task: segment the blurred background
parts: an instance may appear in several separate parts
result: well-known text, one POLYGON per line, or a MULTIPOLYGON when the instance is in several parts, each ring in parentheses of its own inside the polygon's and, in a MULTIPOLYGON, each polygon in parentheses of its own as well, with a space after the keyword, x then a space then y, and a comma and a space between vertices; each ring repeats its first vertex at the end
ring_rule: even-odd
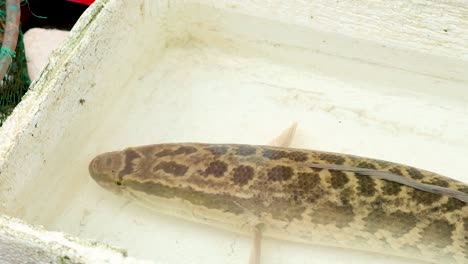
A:
POLYGON ((70 30, 76 22, 80 16, 93 1, 94 0, 30 0, 22 2, 21 11, 21 20, 23 33, 26 33, 29 29, 37 27, 44 28, 66 30, 70 30))
MULTIPOLYGON (((17 43, 13 50, 10 48, 2 46, 1 58, 13 55, 13 60, 6 60, 0 65, 2 69, 8 68, 5 73, 0 74, 0 119, 0 127, 8 117, 30 87, 31 82, 37 79, 40 73, 47 64, 49 58, 53 51, 61 45, 71 29, 83 13, 95 0, 20 0, 20 16, 19 35, 12 38, 17 39, 17 43)), ((3 45, 4 34, 6 30, 7 21, 6 17, 9 9, 11 14, 17 13, 16 9, 7 8, 8 4, 5 0, 0 0, 0 42, 3 45)), ((14 33, 7 33, 11 35, 14 33)))
POLYGON ((29 75, 31 81, 35 80, 46 64, 50 55, 62 42, 81 15, 94 0, 29 0, 22 2, 21 10, 21 29, 24 34, 24 43, 29 75))

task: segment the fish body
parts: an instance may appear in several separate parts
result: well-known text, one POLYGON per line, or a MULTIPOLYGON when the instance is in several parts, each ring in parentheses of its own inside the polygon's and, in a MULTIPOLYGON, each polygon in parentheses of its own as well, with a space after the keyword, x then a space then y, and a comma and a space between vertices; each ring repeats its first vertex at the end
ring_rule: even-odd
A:
POLYGON ((97 183, 108 190, 140 201, 156 211, 245 234, 251 234, 253 226, 263 225, 262 231, 265 236, 286 240, 375 252, 417 259, 437 263, 468 263, 468 205, 464 201, 448 195, 421 190, 405 184, 372 176, 371 170, 394 175, 416 183, 436 186, 467 196, 468 185, 441 175, 404 165, 362 157, 329 152, 256 145, 187 143, 172 143, 132 147, 99 155, 90 162, 89 173, 97 183), (357 168, 365 169, 368 175, 360 175, 357 168), (355 170, 333 169, 334 164, 336 168, 349 167, 355 170), (315 167, 310 164, 322 164, 324 167, 315 167))

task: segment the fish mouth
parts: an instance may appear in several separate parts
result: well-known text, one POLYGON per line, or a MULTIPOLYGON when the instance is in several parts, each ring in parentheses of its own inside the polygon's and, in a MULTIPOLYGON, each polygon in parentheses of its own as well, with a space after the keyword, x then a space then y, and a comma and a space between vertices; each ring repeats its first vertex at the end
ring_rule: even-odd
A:
POLYGON ((88 170, 89 174, 96 182, 109 181, 109 176, 102 175, 102 173, 99 173, 98 168, 98 164, 100 157, 101 156, 97 156, 89 163, 88 170))
POLYGON ((95 178, 96 174, 95 171, 97 159, 97 157, 96 157, 92 159, 88 166, 88 171, 91 177, 95 178))
POLYGON ((107 181, 96 181, 97 184, 101 187, 108 191, 113 193, 119 195, 123 192, 122 191, 123 188, 115 182, 107 181))

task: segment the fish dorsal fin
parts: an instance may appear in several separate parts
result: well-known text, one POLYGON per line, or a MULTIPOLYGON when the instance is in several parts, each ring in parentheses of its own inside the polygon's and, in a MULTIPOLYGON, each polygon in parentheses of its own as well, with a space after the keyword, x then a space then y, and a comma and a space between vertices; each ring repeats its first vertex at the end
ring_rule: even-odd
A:
POLYGON ((295 135, 296 130, 297 126, 297 122, 293 122, 293 124, 289 127, 281 132, 282 133, 270 141, 268 145, 270 146, 277 147, 289 147, 295 135))
POLYGON ((309 163, 305 162, 300 165, 302 166, 312 168, 324 169, 328 170, 353 172, 357 175, 373 177, 409 186, 416 189, 423 191, 441 195, 446 195, 457 199, 466 203, 468 203, 468 194, 457 190, 452 189, 431 184, 422 183, 410 178, 409 178, 396 174, 386 171, 356 167, 348 166, 344 165, 309 163))

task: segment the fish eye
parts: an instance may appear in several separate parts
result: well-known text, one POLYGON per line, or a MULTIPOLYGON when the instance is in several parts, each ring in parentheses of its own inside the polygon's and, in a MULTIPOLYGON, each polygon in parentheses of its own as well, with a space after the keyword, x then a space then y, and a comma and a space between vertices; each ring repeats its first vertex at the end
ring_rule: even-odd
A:
POLYGON ((122 184, 119 180, 118 182, 117 180, 116 185, 121 186, 122 184))

